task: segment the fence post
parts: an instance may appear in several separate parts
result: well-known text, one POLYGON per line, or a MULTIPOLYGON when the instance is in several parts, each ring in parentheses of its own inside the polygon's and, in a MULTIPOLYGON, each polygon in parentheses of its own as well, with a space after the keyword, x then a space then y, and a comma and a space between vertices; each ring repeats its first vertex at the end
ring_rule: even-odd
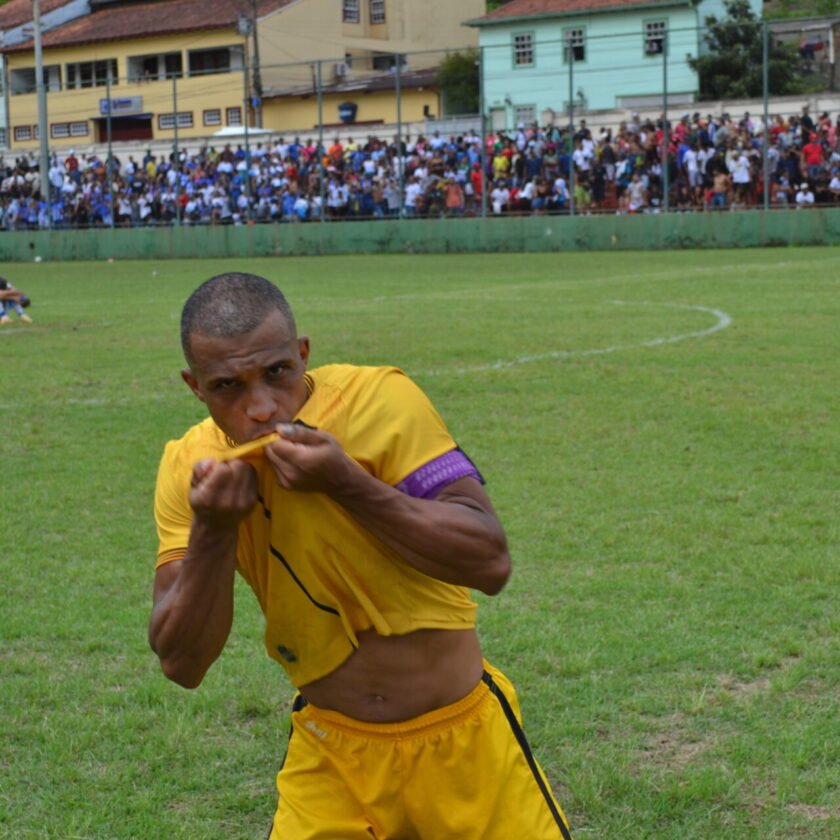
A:
POLYGON ((668 30, 666 25, 663 35, 662 49, 663 55, 663 115, 662 126, 663 130, 662 149, 662 204, 663 212, 668 212, 669 208, 669 140, 668 111, 668 30))
POLYGON ((571 34, 567 32, 564 45, 569 71, 568 103, 569 117, 569 136, 568 140, 569 160, 569 182, 568 186, 569 198, 569 215, 574 217, 575 209, 574 190, 575 186, 574 137, 574 74, 573 69, 574 61, 573 48, 571 34))
POLYGON ((51 228, 51 185, 49 179, 49 170, 50 166, 48 142, 47 94, 44 79, 40 9, 40 0, 33 0, 33 31, 35 53, 37 105, 40 151, 39 176, 41 197, 47 206, 47 227, 51 228))
POLYGON ((404 217, 404 191, 405 187, 404 178, 404 163, 402 155, 402 124, 401 101, 401 54, 398 53, 394 55, 396 60, 395 83, 397 122, 397 160, 399 191, 399 200, 400 204, 398 218, 401 219, 404 217))
POLYGON ((326 192, 324 158, 323 96, 322 73, 322 61, 318 59, 316 74, 318 113, 318 147, 317 151, 318 157, 319 186, 320 204, 320 211, 321 223, 325 222, 327 218, 326 209, 326 192))
POLYGON ((111 68, 109 64, 106 76, 106 92, 107 100, 106 123, 107 143, 108 149, 106 167, 106 185, 108 190, 109 200, 110 226, 113 230, 115 226, 115 207, 113 189, 113 162, 112 139, 112 103, 111 80, 111 68))
POLYGON ((176 176, 174 180, 176 207, 175 225, 179 226, 181 221, 180 216, 180 170, 179 147, 178 124, 177 81, 177 72, 173 72, 172 76, 173 88, 174 133, 173 144, 173 165, 175 169, 176 176))
POLYGON ((486 127, 484 89, 484 57, 483 48, 479 46, 479 97, 480 119, 480 148, 479 152, 480 172, 481 200, 481 217, 486 219, 488 207, 488 186, 486 172, 486 127))
POLYGON ((251 195, 250 172, 250 150, 248 125, 249 109, 249 87, 248 83, 249 73, 248 61, 245 61, 243 71, 243 83, 244 93, 242 118, 243 118, 245 149, 245 161, 246 165, 245 174, 245 185, 248 207, 247 206, 246 221, 251 219, 251 195))
POLYGON ((763 113, 764 129, 762 143, 763 190, 763 206, 765 210, 769 210, 769 161, 768 157, 770 132, 768 107, 769 91, 769 29, 767 20, 763 20, 763 60, 762 72, 763 78, 763 113))

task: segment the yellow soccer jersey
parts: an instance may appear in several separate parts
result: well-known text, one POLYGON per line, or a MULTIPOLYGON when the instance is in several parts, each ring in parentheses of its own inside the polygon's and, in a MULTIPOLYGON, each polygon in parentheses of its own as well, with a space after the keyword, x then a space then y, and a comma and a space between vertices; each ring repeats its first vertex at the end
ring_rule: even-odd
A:
MULTIPOLYGON (((260 501, 240 525, 237 554, 238 570, 253 588, 265 616, 265 643, 268 653, 286 668, 294 685, 304 685, 331 673, 354 651, 359 631, 371 629, 382 635, 401 635, 421 628, 466 629, 474 626, 476 606, 466 588, 444 583, 416 571, 324 494, 287 491, 279 487, 266 460, 256 459, 260 501)), ((307 373, 312 393, 294 421, 332 433, 353 459, 374 476, 412 496, 431 498, 450 481, 468 475, 483 480, 477 470, 458 448, 426 395, 398 368, 329 365, 307 373)), ((185 556, 192 516, 188 498, 193 465, 202 458, 222 455, 231 445, 210 418, 191 428, 182 439, 167 444, 159 469, 155 497, 155 515, 159 537, 158 566, 185 556)))

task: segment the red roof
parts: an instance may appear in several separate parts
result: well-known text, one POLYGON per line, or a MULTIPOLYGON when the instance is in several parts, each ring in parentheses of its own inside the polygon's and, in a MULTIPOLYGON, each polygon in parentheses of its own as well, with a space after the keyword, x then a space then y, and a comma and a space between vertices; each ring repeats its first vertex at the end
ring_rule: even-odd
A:
POLYGON ((538 17, 558 15, 579 14, 648 7, 657 5, 668 6, 690 5, 691 0, 512 0, 508 3, 479 18, 469 21, 470 24, 484 25, 516 18, 538 17))
MULTIPOLYGON (((12 0, 0 7, 0 30, 6 30, 32 21, 33 17, 32 8, 32 0, 12 0)), ((40 11, 42 17, 57 8, 66 5, 72 0, 41 0, 40 11)))
MULTIPOLYGON (((60 47, 107 41, 126 40, 175 33, 210 29, 235 28, 239 13, 251 14, 251 0, 147 0, 147 2, 129 3, 111 8, 105 8, 71 21, 44 34, 42 41, 44 47, 60 47)), ((257 0, 257 15, 261 17, 290 4, 293 0, 257 0)), ((32 41, 10 47, 7 51, 32 49, 32 41)), ((13 0, 14 4, 23 3, 31 8, 31 3, 26 0, 13 0)))

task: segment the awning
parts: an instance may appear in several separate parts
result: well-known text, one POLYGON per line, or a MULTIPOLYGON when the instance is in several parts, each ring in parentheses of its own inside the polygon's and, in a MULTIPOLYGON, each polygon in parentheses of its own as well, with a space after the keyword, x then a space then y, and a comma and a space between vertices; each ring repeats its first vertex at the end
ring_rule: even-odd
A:
MULTIPOLYGON (((150 120, 154 115, 151 113, 142 113, 140 114, 114 114, 110 116, 111 121, 128 119, 135 120, 141 120, 139 119, 150 120)), ((89 118, 92 120, 96 120, 104 122, 108 121, 108 116, 96 115, 89 118)))
POLYGON ((243 137, 247 134, 249 136, 262 136, 283 133, 275 130, 254 127, 234 126, 228 126, 213 133, 212 137, 219 138, 228 138, 243 137))

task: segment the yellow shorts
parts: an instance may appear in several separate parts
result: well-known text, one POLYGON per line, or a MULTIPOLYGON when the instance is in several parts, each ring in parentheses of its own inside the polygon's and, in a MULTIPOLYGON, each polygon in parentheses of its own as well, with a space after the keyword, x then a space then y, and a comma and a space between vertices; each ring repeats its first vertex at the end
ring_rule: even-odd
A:
POLYGON ((292 717, 292 733, 285 762, 277 778, 279 801, 270 840, 512 840, 571 840, 566 819, 552 795, 543 772, 532 755, 521 726, 519 707, 514 688, 503 674, 486 663, 484 677, 470 694, 454 704, 398 724, 366 724, 337 713, 297 702, 292 717))

